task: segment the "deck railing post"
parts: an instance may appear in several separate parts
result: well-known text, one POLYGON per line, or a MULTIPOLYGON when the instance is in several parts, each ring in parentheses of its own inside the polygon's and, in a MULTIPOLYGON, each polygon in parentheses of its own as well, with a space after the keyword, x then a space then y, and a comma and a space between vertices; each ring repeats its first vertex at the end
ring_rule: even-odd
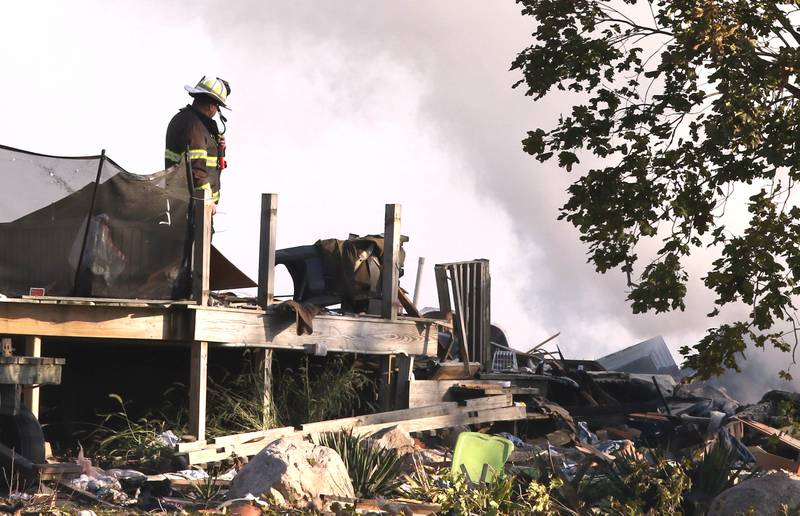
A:
POLYGON ((261 220, 259 254, 258 285, 258 304, 263 310, 273 303, 274 289, 274 278, 276 243, 277 205, 277 194, 271 193, 264 193, 261 200, 261 220))
MULTIPOLYGON (((259 255, 258 284, 257 303, 265 311, 274 301, 274 278, 276 243, 277 213, 277 193, 264 193, 261 200, 261 217, 259 255)), ((272 416, 271 412, 272 404, 271 388, 272 384, 272 350, 264 348, 256 352, 256 366, 263 379, 264 386, 263 399, 263 424, 265 428, 271 422, 272 416)))
POLYGON ((213 204, 210 192, 203 188, 203 197, 202 202, 194 202, 194 240, 192 273, 193 299, 199 304, 204 306, 208 304, 210 277, 210 254, 213 204))
MULTIPOLYGON (((200 190, 203 195, 202 202, 194 202, 194 239, 192 271, 193 298, 197 304, 204 306, 208 305, 210 289, 210 255, 213 203, 210 192, 206 189, 200 190)), ((208 341, 193 341, 191 345, 190 360, 189 419, 190 432, 199 440, 205 440, 208 341)))
POLYGON ((383 317, 392 320, 397 320, 397 314, 399 279, 399 268, 401 208, 401 204, 387 204, 385 211, 385 221, 382 269, 382 308, 381 313, 383 317))

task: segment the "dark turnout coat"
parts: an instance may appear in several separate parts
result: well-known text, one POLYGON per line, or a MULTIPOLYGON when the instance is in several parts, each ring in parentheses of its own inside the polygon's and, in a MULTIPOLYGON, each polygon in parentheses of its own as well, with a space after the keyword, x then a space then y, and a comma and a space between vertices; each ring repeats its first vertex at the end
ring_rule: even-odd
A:
POLYGON ((211 191, 214 202, 219 202, 220 178, 220 150, 218 141, 219 131, 215 121, 201 113, 189 104, 183 108, 171 119, 166 132, 165 161, 165 169, 170 167, 181 161, 183 153, 188 150, 188 156, 191 166, 195 189, 207 189, 211 191))

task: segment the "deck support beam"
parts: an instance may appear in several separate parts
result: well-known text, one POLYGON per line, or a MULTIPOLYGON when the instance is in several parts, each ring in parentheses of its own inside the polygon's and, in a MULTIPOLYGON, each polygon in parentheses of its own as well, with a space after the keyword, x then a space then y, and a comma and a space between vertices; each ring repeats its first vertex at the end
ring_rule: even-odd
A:
POLYGON ((189 417, 189 432, 201 441, 205 439, 206 418, 207 371, 208 349, 208 342, 202 341, 196 341, 191 344, 190 363, 190 379, 189 402, 190 406, 189 417))
MULTIPOLYGON (((23 398, 24 404, 32 413, 37 419, 39 415, 40 399, 40 389, 38 384, 26 385, 23 388, 23 398)), ((42 342, 41 337, 35 336, 26 336, 25 345, 25 356, 34 357, 41 357, 41 348, 42 342)))

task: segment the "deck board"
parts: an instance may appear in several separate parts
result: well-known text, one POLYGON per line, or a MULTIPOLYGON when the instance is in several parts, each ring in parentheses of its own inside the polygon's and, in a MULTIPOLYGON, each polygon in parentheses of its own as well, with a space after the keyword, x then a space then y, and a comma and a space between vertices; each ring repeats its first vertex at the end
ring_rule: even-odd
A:
POLYGON ((303 350, 309 352, 350 352, 374 354, 436 355, 438 331, 434 322, 407 321, 402 319, 394 321, 371 317, 319 315, 313 319, 313 335, 297 335, 293 316, 271 312, 247 310, 228 310, 222 311, 209 307, 193 306, 191 311, 195 312, 194 339, 212 342, 238 342, 245 346, 303 350))

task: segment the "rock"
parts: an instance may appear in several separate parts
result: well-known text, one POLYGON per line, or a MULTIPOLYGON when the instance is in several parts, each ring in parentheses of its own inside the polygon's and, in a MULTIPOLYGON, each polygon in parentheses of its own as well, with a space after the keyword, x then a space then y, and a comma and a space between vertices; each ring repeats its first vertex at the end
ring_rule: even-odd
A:
MULTIPOLYGON (((256 496, 275 494, 280 495, 286 504, 298 508, 321 507, 320 495, 324 494, 354 498, 354 490, 346 468, 340 456, 332 449, 296 439, 283 438, 273 442, 256 455, 233 479, 227 497, 229 499, 243 498, 249 493, 256 496)), ((274 499, 279 496, 270 496, 274 499)))
POLYGON ((742 514, 783 514, 782 505, 787 505, 790 511, 800 506, 800 477, 788 474, 784 471, 773 471, 764 476, 746 480, 720 494, 712 502, 707 516, 730 516, 742 514))
POLYGON ((396 450, 399 454, 403 455, 414 452, 415 448, 415 442, 408 432, 396 426, 379 431, 369 437, 368 440, 383 449, 396 450))

